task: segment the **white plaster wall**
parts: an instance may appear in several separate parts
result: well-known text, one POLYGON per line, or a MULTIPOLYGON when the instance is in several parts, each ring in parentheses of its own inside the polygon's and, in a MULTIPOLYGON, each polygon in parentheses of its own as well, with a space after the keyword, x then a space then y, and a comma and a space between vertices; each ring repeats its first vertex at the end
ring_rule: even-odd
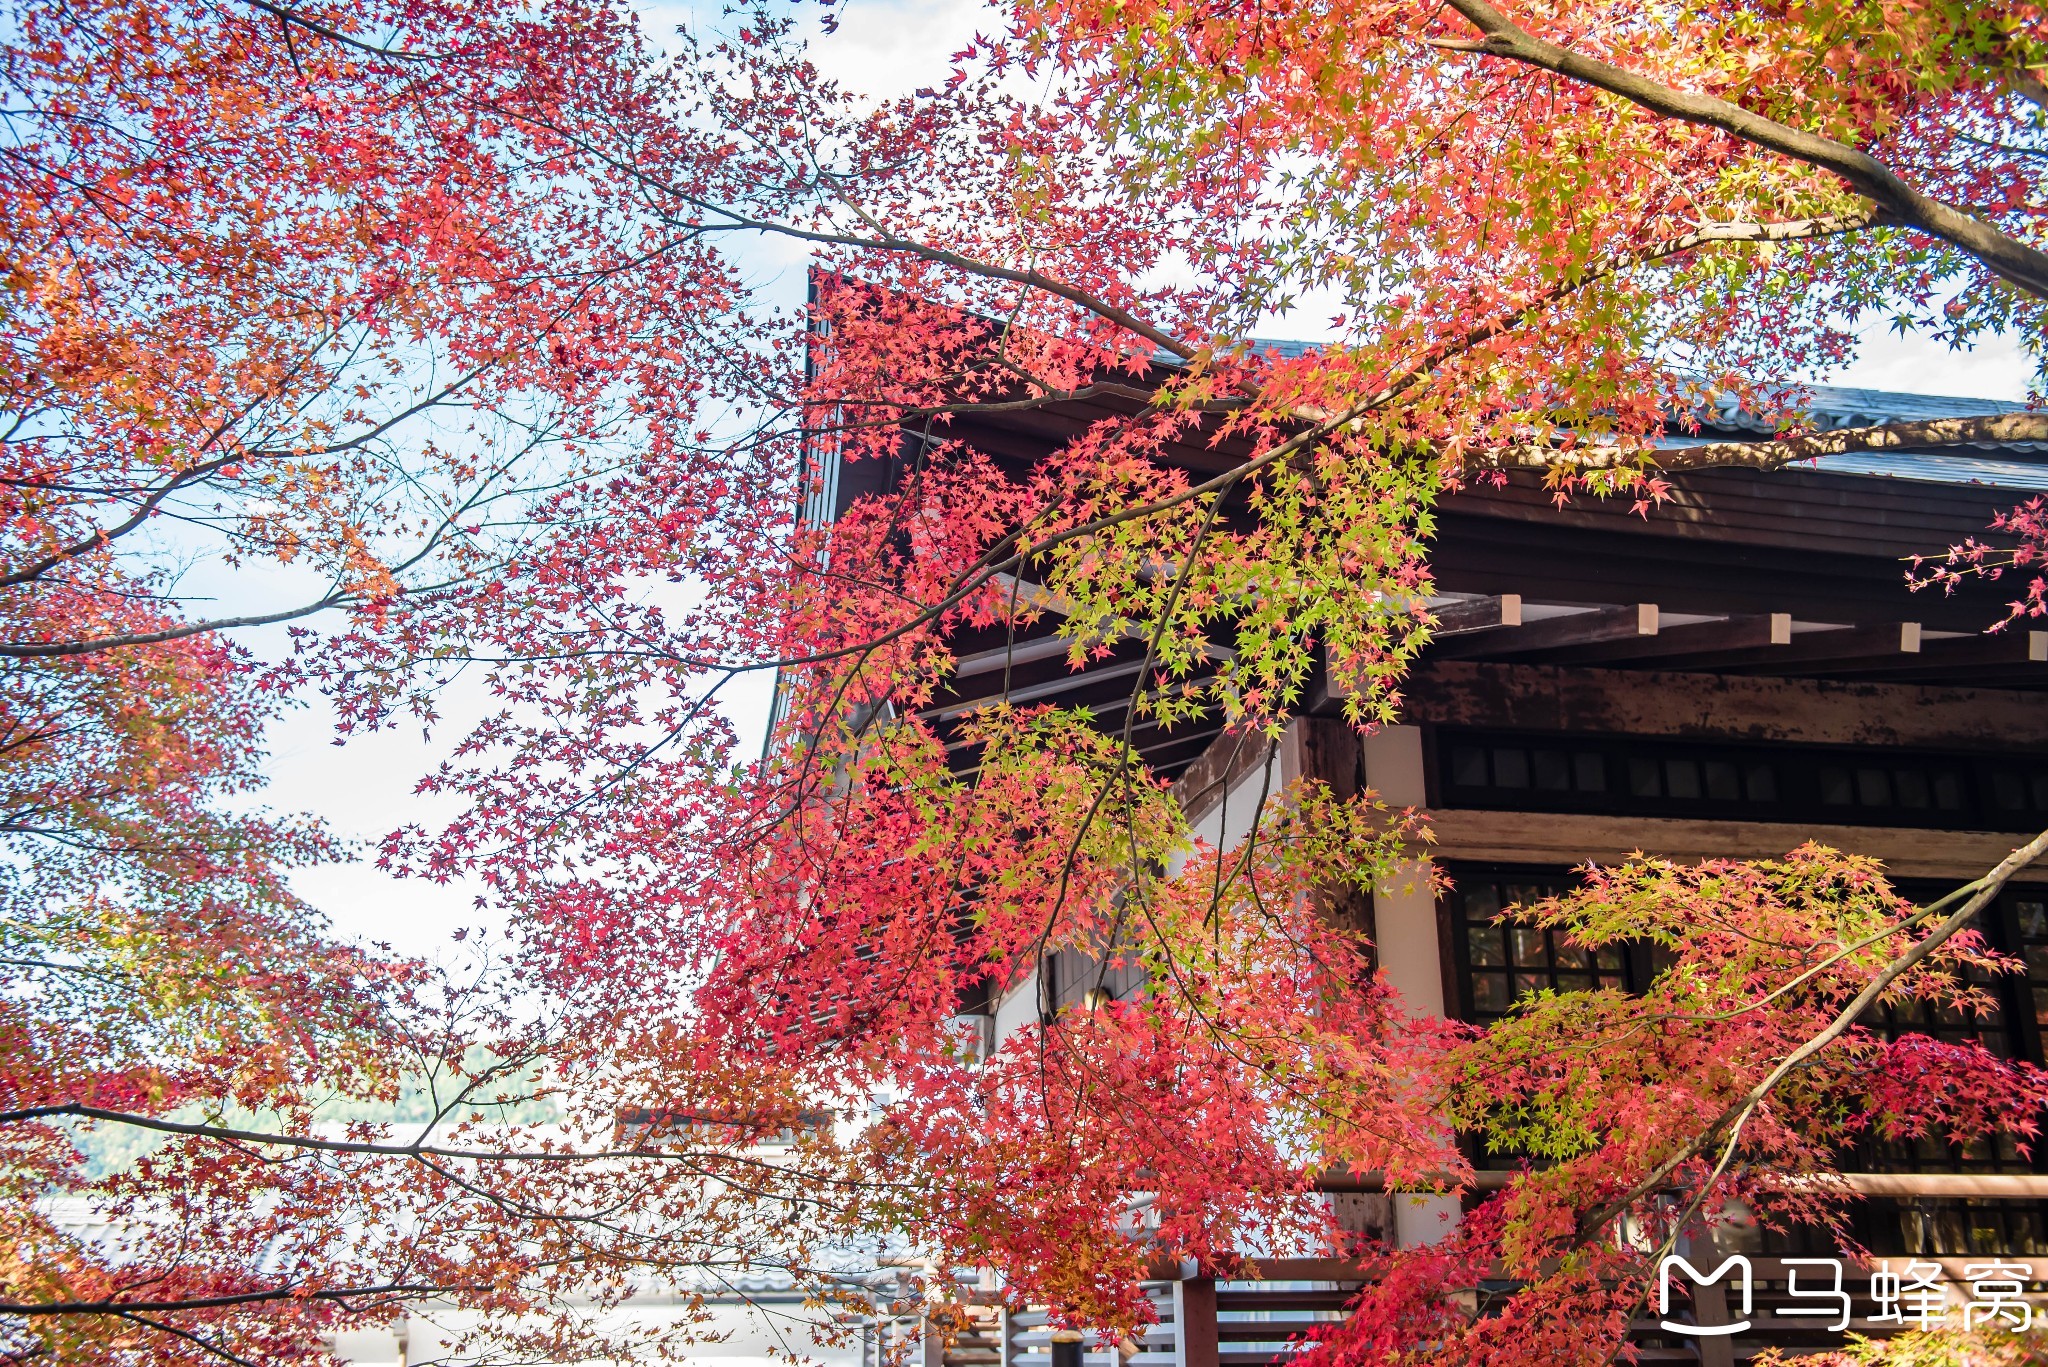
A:
MULTIPOLYGON (((1437 1016, 1446 1015, 1435 899, 1429 888, 1427 861, 1418 861, 1377 884, 1374 891, 1374 919, 1379 958, 1387 978, 1415 1011, 1437 1016)), ((1426 799, 1421 732, 1413 726, 1385 727, 1363 740, 1366 782, 1384 802, 1395 807, 1424 806, 1426 799)))
POLYGON ((997 1048, 1017 1030, 1036 1021, 1038 1017, 1040 992, 1040 972, 1035 969, 995 1003, 993 1033, 997 1048))
MULTIPOLYGON (((1226 792, 1224 798, 1192 826, 1194 836, 1225 852, 1251 834, 1262 793, 1276 794, 1299 773, 1298 752, 1294 732, 1285 735, 1272 762, 1270 779, 1264 766, 1242 776, 1226 792)), ((998 1047, 1017 1029, 1038 1019, 1040 978, 1037 969, 997 1001, 994 1010, 994 1037, 998 1047)), ((1168 877, 1177 876, 1187 860, 1177 855, 1168 865, 1168 877)), ((1247 746, 1264 742, 1247 741, 1247 746)))
MULTIPOLYGON (((1381 966, 1388 980, 1414 1012, 1441 1017, 1446 1014, 1436 903, 1429 887, 1427 861, 1419 861, 1382 881, 1374 890, 1375 940, 1381 966)), ((1365 783, 1392 807, 1420 807, 1426 804, 1425 771, 1420 729, 1410 726, 1388 726, 1363 739, 1365 783)), ((1398 1243, 1407 1246, 1434 1243, 1452 1230, 1460 1217, 1459 1203, 1449 1196, 1396 1197, 1395 1220, 1398 1243)))
MULTIPOLYGON (((1193 836, 1226 853, 1252 833, 1263 795, 1270 798, 1300 774, 1298 733, 1292 728, 1282 738, 1269 767, 1262 765, 1241 776, 1225 793, 1222 800, 1191 825, 1193 836)), ((1178 874, 1186 859, 1177 857, 1169 866, 1169 876, 1178 874)), ((1264 740, 1247 740, 1246 746, 1266 747, 1264 740)))

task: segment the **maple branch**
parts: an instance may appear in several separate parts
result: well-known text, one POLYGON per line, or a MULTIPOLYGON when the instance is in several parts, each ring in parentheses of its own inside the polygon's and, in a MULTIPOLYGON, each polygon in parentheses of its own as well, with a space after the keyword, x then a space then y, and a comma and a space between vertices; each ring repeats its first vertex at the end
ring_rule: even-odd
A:
POLYGON ((1035 542, 1026 538, 1037 517, 995 540, 982 556, 953 579, 946 594, 905 621, 860 642, 774 659, 734 662, 697 657, 677 657, 677 663, 716 672, 740 672, 801 667, 869 653, 937 619, 1005 571, 1058 545, 1157 514, 1230 486, 1299 453, 1369 412, 1375 401, 1368 398, 1339 413, 1330 414, 1262 454, 1172 494, 1066 527, 1035 542))
MULTIPOLYGON (((1728 1140, 1715 1174, 1727 1167, 1746 1121, 1786 1076, 1841 1037, 1895 982, 1969 924, 2012 878, 2048 851, 2048 831, 2044 831, 2008 855, 1987 874, 1956 891, 1970 893, 1967 901, 1912 947, 1885 966, 1823 1028, 1785 1056, 1768 1074, 1728 1107, 1712 1123, 1623 1194, 1580 1223, 1581 1241, 1592 1231, 1603 1229, 1636 1201, 1659 1190, 1678 1169, 1702 1153, 1725 1132, 1728 1140)), ((1954 899, 1953 893, 1902 921, 1893 931, 1908 929, 1954 899)))
MULTIPOLYGON (((1210 501, 1202 521, 1169 585, 1167 595, 1146 642, 1145 653, 1126 704, 1119 742, 1114 783, 1123 793, 1126 830, 1134 826, 1131 809, 1131 777, 1132 743, 1140 702, 1169 623, 1217 517, 1234 484, 1223 486, 1210 501)), ((1036 950, 1041 964, 1070 882, 1072 865, 1090 822, 1112 786, 1108 782, 1070 845, 1061 874, 1059 895, 1055 900, 1036 950)), ((1134 838, 1130 843, 1132 865, 1129 892, 1150 917, 1145 898, 1143 873, 1139 863, 1141 843, 1134 838)), ((1097 980, 1098 991, 1108 972, 1108 953, 1112 953, 1129 909, 1126 901, 1109 933, 1103 966, 1097 980)), ((1045 1038, 1040 1036, 1041 1068, 1045 1038)), ((1041 984, 1047 980, 1041 971, 1041 984)))
POLYGON ((450 1147, 428 1144, 423 1140, 402 1144, 332 1139, 169 1120, 78 1103, 61 1103, 0 1113, 0 1126, 52 1118, 90 1119, 181 1136, 216 1139, 231 1142, 373 1156, 507 1162, 568 1163, 655 1157, 683 1160, 697 1155, 638 1149, 579 1151, 515 1151, 450 1147))
POLYGON ((257 1364, 221 1345, 210 1341, 198 1334, 175 1325, 167 1324, 136 1312, 116 1309, 107 1313, 190 1343, 209 1356, 216 1357, 240 1367, 257 1367, 257 1364))
MULTIPOLYGON (((547 129, 613 168, 701 213, 715 214, 726 222, 723 227, 780 236, 817 245, 839 246, 911 256, 977 275, 1038 289, 1076 305, 1178 356, 1192 360, 1201 350, 1149 323, 1127 310, 1035 268, 1006 267, 897 235, 843 195, 836 196, 845 207, 874 231, 875 236, 807 229, 769 219, 761 219, 690 191, 636 164, 621 159, 572 130, 527 112, 514 116, 547 129)), ((694 230, 707 225, 685 223, 694 230)))
MULTIPOLYGON (((1382 386, 1358 407, 1365 410, 1383 406, 1424 380, 1445 363, 1512 329, 1531 313, 1611 276, 1714 244, 1769 244, 1816 240, 1904 221, 1881 205, 1859 214, 1825 215, 1805 219, 1704 224, 1676 238, 1596 260, 1537 297, 1474 328, 1382 386)), ((888 234, 869 215, 859 215, 882 235, 874 240, 818 233, 757 219, 740 219, 729 210, 717 209, 751 229, 823 243, 909 253, 975 274, 1038 287, 1089 310, 1187 359, 1200 354, 1182 342, 1087 292, 1033 270, 1020 272, 888 234)), ((1721 444, 1707 464, 1756 464, 1762 469, 1831 451, 1769 458, 1764 449, 1774 443, 1754 443, 1758 451, 1736 451, 1736 444, 1721 444)), ((1564 462, 1582 468, 1605 468, 1635 463, 1617 456, 1604 465, 1541 458, 1538 447, 1512 453, 1498 468, 1547 468, 1564 462)), ((1074 394, 1079 398, 1098 391, 1158 404, 1160 394, 1113 383, 1099 383, 1074 394)), ((915 410, 906 413, 978 411, 1036 407, 1050 400, 1036 398, 1013 402, 915 410)), ((1693 468, 1690 463, 1667 464, 1675 455, 1682 461, 1692 453, 1690 448, 1659 457, 1659 468, 1693 468)), ((1295 407, 1289 416, 1311 420, 1325 420, 1329 414, 1295 407)), ((1237 404, 1212 403, 1200 406, 1203 411, 1226 411, 1237 404)), ((1259 386, 1240 386, 1253 398, 1260 397, 1259 386)), ((1925 444, 1945 444, 1940 437, 1928 437, 1925 444)), ((1965 436, 1952 441, 1988 439, 1965 436)))
MULTIPOLYGON (((713 1175, 706 1165, 710 1159, 758 1171, 788 1173, 786 1165, 727 1151, 678 1149, 628 1148, 593 1150, 502 1150, 454 1147, 430 1144, 421 1139, 401 1144, 332 1139, 163 1119, 79 1103, 61 1103, 0 1112, 0 1125, 64 1118, 89 1119, 168 1134, 240 1144, 381 1157, 413 1159, 431 1164, 434 1159, 488 1163, 556 1165, 631 1160, 650 1160, 690 1166, 706 1177, 713 1175)), ((805 1181, 857 1188, 876 1184, 812 1172, 806 1175, 805 1181)), ((745 1191, 729 1176, 721 1173, 717 1178, 745 1191)), ((817 1197, 787 1199, 824 1204, 817 1197)))
POLYGON ((1528 321, 1534 313, 1602 280, 1639 266, 1651 265, 1708 245, 1727 243, 1771 244, 1814 240, 1880 227, 1895 220, 1879 208, 1855 215, 1828 215, 1798 220, 1715 223, 1704 224, 1680 236, 1639 249, 1621 251, 1587 262, 1582 268, 1528 300, 1477 325, 1390 381, 1383 391, 1387 398, 1396 397, 1426 380, 1443 365, 1528 321))
POLYGON ((103 1314, 150 1314, 225 1308, 282 1300, 341 1301, 363 1297, 389 1295, 440 1295, 466 1288, 425 1284, 395 1283, 372 1286, 306 1290, 301 1282, 277 1288, 188 1299, 134 1302, 115 1300, 48 1302, 0 1302, 0 1316, 38 1317, 45 1316, 103 1314))
POLYGON ((2023 411, 1958 418, 1914 420, 1759 440, 1712 442, 1663 450, 1601 446, 1561 449, 1538 446, 1518 446, 1475 455, 1467 463, 1475 468, 1604 470, 1636 467, 1672 471, 1741 467, 1765 471, 1825 456, 1861 452, 1910 451, 1975 444, 2000 444, 2048 441, 2048 411, 2023 411))
MULTIPOLYGON (((874 232, 872 237, 810 229, 753 216, 691 193, 641 168, 607 157, 616 168, 702 212, 719 215, 729 227, 813 243, 912 256, 983 277, 1039 289, 1088 311, 1189 362, 1205 357, 1207 348, 1195 347, 1087 290, 1033 268, 1008 267, 900 236, 841 194, 838 200, 874 232)), ((1404 393, 1448 361, 1511 329, 1531 312, 1611 275, 1717 243, 1774 243, 1813 240, 1911 220, 1881 202, 1862 214, 1818 216, 1799 220, 1706 224, 1671 240, 1598 260, 1533 300, 1480 325, 1391 380, 1354 407, 1353 414, 1381 407, 1404 393)), ((905 410, 906 415, 1035 408, 1049 400, 1029 398, 1008 403, 905 410)), ((1101 390, 1157 404, 1159 395, 1104 383, 1101 390)), ((1326 412, 1292 406, 1288 417, 1319 423, 1330 417, 1326 412)), ((1505 468, 1545 468, 1556 463, 1521 456, 1505 468)), ((1262 398, 1261 387, 1240 382, 1235 387, 1249 399, 1262 398)), ((1212 402, 1201 406, 1203 411, 1225 411, 1238 405, 1212 402)), ((2043 281, 2048 283, 2048 257, 2044 257, 2043 281)))
POLYGON ((1103 300, 1085 290, 1037 270, 1006 267, 879 230, 876 237, 866 238, 851 234, 816 231, 743 216, 731 210, 692 199, 697 207, 725 214, 737 224, 754 231, 785 236, 819 245, 835 245, 915 257, 972 274, 1034 288, 1070 302, 1176 355, 1192 360, 1201 350, 1147 322, 1126 309, 1103 300))
POLYGON ((18 643, 0 643, 0 658, 52 658, 74 656, 108 650, 164 643, 206 633, 285 622, 360 600, 361 594, 342 591, 308 604, 267 614, 202 620, 156 631, 128 633, 114 636, 79 640, 18 643))
MULTIPOLYGON (((101 528, 22 567, 0 575, 0 588, 14 587, 36 579, 67 560, 75 559, 125 536, 144 524, 173 493, 248 457, 247 453, 233 449, 224 455, 182 469, 139 501, 132 515, 111 527, 101 528)), ((236 419, 231 417, 209 434, 201 449, 213 446, 236 419)))
POLYGON ((406 61, 444 61, 453 54, 384 47, 357 39, 329 25, 310 18, 296 9, 267 0, 241 0, 251 7, 276 18, 285 26, 288 40, 289 26, 296 26, 316 35, 374 57, 406 61))
MULTIPOLYGON (((836 433, 900 427, 918 419, 1032 411, 1052 405, 1106 397, 1124 398, 1156 409, 1164 406, 1167 398, 1162 388, 1147 389, 1115 382, 1095 382, 1065 391, 1034 380, 1039 392, 1024 398, 910 405, 891 400, 869 400, 835 396, 829 402, 840 409, 869 407, 883 410, 887 416, 821 425, 817 431, 836 433)), ((1208 414, 1228 414, 1243 411, 1246 400, 1224 398, 1174 405, 1177 412, 1208 414)))
POLYGON ((1467 50, 1537 67, 1605 91, 1660 116, 1720 130, 1754 146, 1832 173, 1900 221, 1963 250, 2015 287, 2034 297, 2048 299, 2048 254, 1916 189, 1875 157, 1853 146, 1777 121, 1717 97, 1678 90, 1659 81, 1537 38, 1510 20, 1488 0, 1446 0, 1450 6, 1482 32, 1482 39, 1467 50))

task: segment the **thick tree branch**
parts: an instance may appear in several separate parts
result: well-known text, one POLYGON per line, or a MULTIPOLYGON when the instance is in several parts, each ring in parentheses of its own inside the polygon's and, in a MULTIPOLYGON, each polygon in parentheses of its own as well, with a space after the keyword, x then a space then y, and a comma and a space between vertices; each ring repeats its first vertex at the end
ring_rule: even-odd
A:
MULTIPOLYGON (((20 568, 0 574, 0 588, 12 587, 32 581, 65 562, 102 548, 142 526, 173 493, 247 457, 245 453, 236 450, 208 461, 182 469, 142 499, 130 516, 114 526, 96 530, 90 535, 52 552, 20 568)), ((226 431, 224 425, 209 436, 206 445, 210 447, 226 431)))
POLYGON ((198 621, 156 631, 132 633, 82 640, 0 643, 0 658, 54 658, 89 654, 101 651, 157 644, 220 631, 275 624, 309 616, 359 600, 358 594, 343 593, 328 596, 316 601, 273 613, 198 621))
MULTIPOLYGON (((787 1174, 788 1167, 775 1161, 729 1150, 639 1147, 586 1150, 506 1150, 436 1145, 422 1137, 408 1144, 336 1139, 171 1120, 77 1103, 61 1103, 0 1112, 0 1126, 56 1119, 88 1119, 162 1133, 238 1145, 426 1161, 435 1160, 548 1167, 590 1163, 610 1164, 628 1160, 657 1161, 665 1165, 680 1165, 711 1177, 710 1163, 719 1165, 718 1179, 737 1186, 725 1169, 744 1168, 764 1174, 787 1174)), ((855 1188, 874 1184, 812 1172, 805 1176, 805 1182, 855 1188)), ((714 1123, 737 1123, 716 1117, 704 1117, 714 1123)))
POLYGON ((301 10, 266 0, 242 0, 251 7, 278 19, 288 36, 290 26, 300 27, 310 33, 376 58, 413 62, 434 62, 447 60, 452 54, 382 46, 355 38, 332 25, 310 17, 301 10))
POLYGON ((40 1317, 70 1315, 121 1314, 156 1314, 227 1308, 278 1301, 342 1301, 377 1296, 434 1296, 462 1289, 428 1284, 392 1283, 372 1286, 307 1290, 301 1283, 263 1290, 188 1299, 134 1302, 119 1300, 40 1302, 0 1302, 0 1316, 40 1317))
POLYGON ((1539 39, 1511 21, 1488 0, 1449 0, 1449 4, 1484 36, 1468 50, 1541 68, 1615 95, 1660 116, 1718 129, 1758 147, 1832 173, 1898 220, 1962 249, 2009 283, 2035 297, 2048 299, 2048 254, 2002 232, 1990 224, 1920 192, 1871 155, 1855 147, 1777 121, 1716 97, 1681 91, 1650 78, 1539 39))
POLYGON ((191 1344, 209 1357, 217 1358, 236 1367, 258 1367, 257 1364, 222 1345, 184 1328, 157 1320, 133 1311, 113 1310, 110 1314, 191 1344))

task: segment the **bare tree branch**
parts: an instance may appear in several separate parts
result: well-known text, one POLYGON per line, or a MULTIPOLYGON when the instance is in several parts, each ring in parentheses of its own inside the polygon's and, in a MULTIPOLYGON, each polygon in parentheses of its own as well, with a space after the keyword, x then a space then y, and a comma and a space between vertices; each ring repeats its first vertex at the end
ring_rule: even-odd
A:
POLYGON ((312 18, 301 10, 269 0, 242 0, 253 8, 277 18, 288 36, 291 25, 376 58, 416 62, 444 61, 450 54, 380 46, 357 39, 329 24, 312 18))
POLYGON ((203 634, 247 627, 269 625, 305 617, 358 600, 358 595, 342 593, 273 613, 197 621, 159 630, 80 640, 9 643, 0 643, 0 658, 54 658, 89 654, 101 651, 157 644, 203 634))

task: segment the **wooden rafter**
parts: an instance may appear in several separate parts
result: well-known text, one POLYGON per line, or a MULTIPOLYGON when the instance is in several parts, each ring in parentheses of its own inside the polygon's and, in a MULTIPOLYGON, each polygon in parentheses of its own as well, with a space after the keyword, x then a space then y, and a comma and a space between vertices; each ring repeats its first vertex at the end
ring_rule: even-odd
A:
POLYGON ((1542 658, 1545 663, 1607 663, 1636 660, 1667 662, 1674 668, 1684 668, 1685 657, 1791 644, 1793 637, 1791 613, 1735 614, 1716 621, 1693 623, 1660 629, 1657 633, 1568 648, 1546 653, 1542 658))
POLYGON ((1658 634, 1658 607, 1651 602, 1605 607, 1531 620, 1528 607, 1523 608, 1523 624, 1467 633, 1431 646, 1432 658, 1452 659, 1521 654, 1653 636, 1658 634))

